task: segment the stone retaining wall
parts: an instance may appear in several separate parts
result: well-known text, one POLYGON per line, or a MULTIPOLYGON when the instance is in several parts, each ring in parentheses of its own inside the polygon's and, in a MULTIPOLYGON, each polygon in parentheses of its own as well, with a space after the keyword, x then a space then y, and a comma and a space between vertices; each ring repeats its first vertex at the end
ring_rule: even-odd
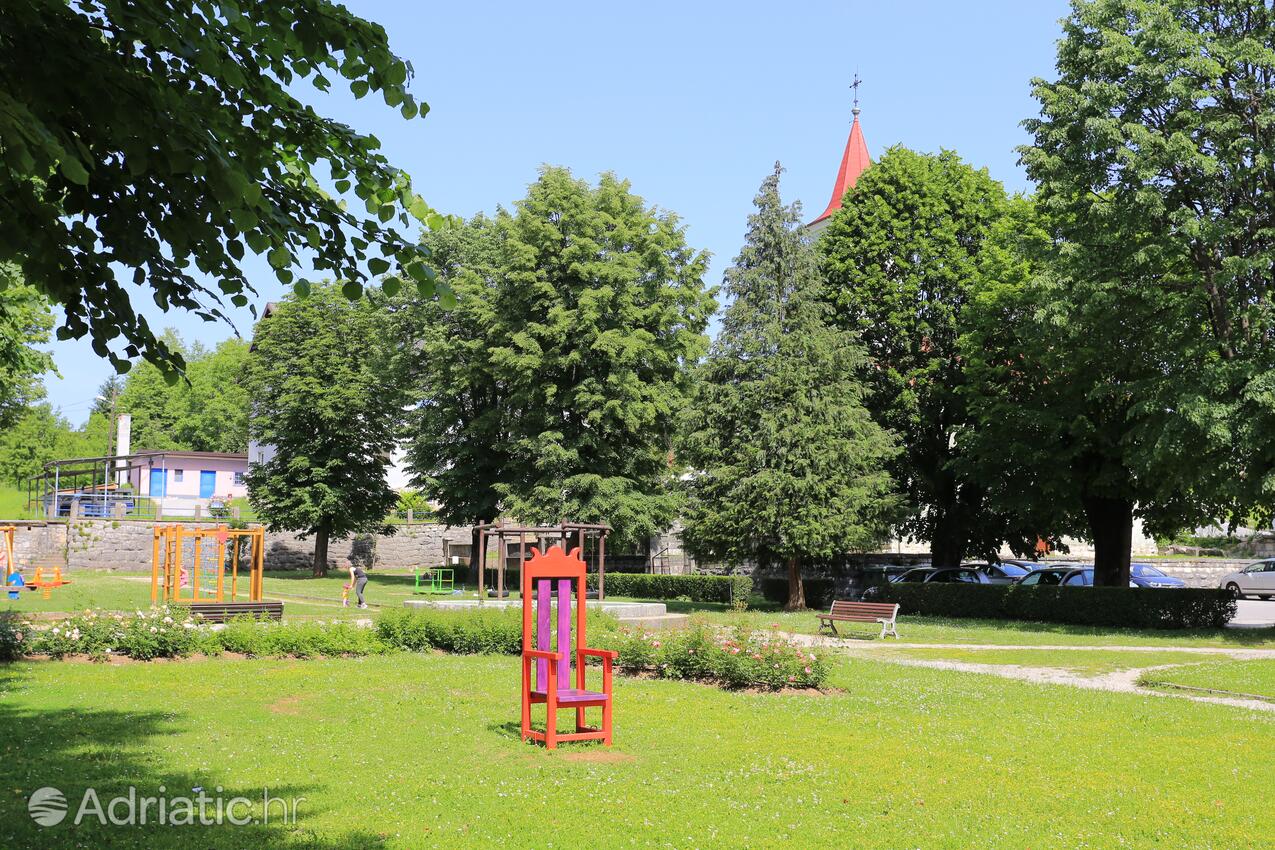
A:
POLYGON ((65 524, 60 523, 30 522, 12 522, 0 520, 0 525, 15 525, 15 558, 20 565, 41 566, 66 566, 65 554, 66 532, 65 524))
POLYGON ((1247 560, 1202 560, 1196 561, 1174 560, 1169 561, 1149 560, 1165 573, 1183 580, 1191 587, 1217 588, 1223 577, 1239 570, 1256 559, 1247 560))
MULTIPOLYGON (((19 565, 61 564, 69 570, 106 570, 148 573, 152 563, 155 523, 148 521, 95 520, 50 523, 38 522, 15 523, 15 554, 19 565)), ((441 564, 444 559, 443 540, 466 545, 470 542, 470 528, 448 528, 431 522, 396 526, 394 535, 367 535, 329 543, 329 568, 342 570, 351 560, 368 568, 398 569, 441 564)), ((296 534, 267 532, 265 539, 266 570, 309 569, 313 559, 313 538, 301 540, 296 534)), ((218 524, 185 522, 183 526, 211 528, 218 524)))

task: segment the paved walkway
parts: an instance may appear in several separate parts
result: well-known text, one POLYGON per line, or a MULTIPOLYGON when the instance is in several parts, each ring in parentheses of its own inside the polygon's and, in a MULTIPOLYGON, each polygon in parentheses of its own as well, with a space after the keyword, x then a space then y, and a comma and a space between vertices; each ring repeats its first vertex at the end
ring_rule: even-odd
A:
POLYGON ((1275 601, 1264 601, 1246 599, 1238 601, 1236 615, 1227 626, 1230 628, 1258 628, 1275 626, 1275 601))

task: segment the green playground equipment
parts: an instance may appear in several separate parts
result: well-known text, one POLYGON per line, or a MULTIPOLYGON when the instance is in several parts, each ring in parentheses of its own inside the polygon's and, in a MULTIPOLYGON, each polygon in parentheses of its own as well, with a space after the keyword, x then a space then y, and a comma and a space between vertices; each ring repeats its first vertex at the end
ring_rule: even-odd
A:
POLYGON ((454 570, 450 568, 443 568, 439 567, 429 568, 414 567, 415 583, 413 594, 454 594, 454 570))

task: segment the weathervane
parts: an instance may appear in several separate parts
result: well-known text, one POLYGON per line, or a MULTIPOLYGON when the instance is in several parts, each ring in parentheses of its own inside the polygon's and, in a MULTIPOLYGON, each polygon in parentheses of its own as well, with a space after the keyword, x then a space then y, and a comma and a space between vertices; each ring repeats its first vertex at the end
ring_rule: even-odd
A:
POLYGON ((852 114, 856 116, 860 114, 859 101, 859 88, 862 82, 856 70, 851 87, 854 93, 852 114))

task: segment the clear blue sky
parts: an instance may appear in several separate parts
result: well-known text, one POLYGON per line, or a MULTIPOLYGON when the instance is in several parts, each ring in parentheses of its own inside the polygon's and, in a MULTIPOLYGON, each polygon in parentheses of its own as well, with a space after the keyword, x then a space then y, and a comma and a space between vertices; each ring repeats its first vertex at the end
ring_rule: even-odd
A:
MULTIPOLYGON (((714 255, 708 282, 715 284, 738 249, 754 192, 777 158, 786 166, 784 197, 801 200, 811 218, 828 202, 849 127, 852 76, 861 75, 862 125, 873 158, 895 143, 921 150, 953 149, 1013 190, 1029 189, 1013 149, 1028 139, 1018 123, 1037 111, 1028 89, 1032 76, 1050 76, 1065 0, 913 0, 909 2, 775 2, 495 3, 420 4, 392 0, 345 0, 352 10, 387 27, 394 50, 415 66, 414 93, 432 106, 428 118, 409 122, 371 96, 355 103, 347 94, 304 93, 324 112, 379 137, 391 161, 411 174, 418 190, 439 210, 466 216, 520 199, 542 163, 566 166, 585 178, 608 170, 628 179, 648 203, 677 212, 688 226, 688 241, 714 255)), ((55 344, 53 351, 62 377, 48 376, 49 399, 76 424, 84 419, 97 387, 112 371, 83 341, 55 344)), ((139 296, 153 324, 212 345, 235 330, 176 313, 165 316, 139 296)), ((258 261, 259 306, 283 293, 258 261)), ((251 335, 251 315, 245 310, 233 312, 238 333, 251 335)))

